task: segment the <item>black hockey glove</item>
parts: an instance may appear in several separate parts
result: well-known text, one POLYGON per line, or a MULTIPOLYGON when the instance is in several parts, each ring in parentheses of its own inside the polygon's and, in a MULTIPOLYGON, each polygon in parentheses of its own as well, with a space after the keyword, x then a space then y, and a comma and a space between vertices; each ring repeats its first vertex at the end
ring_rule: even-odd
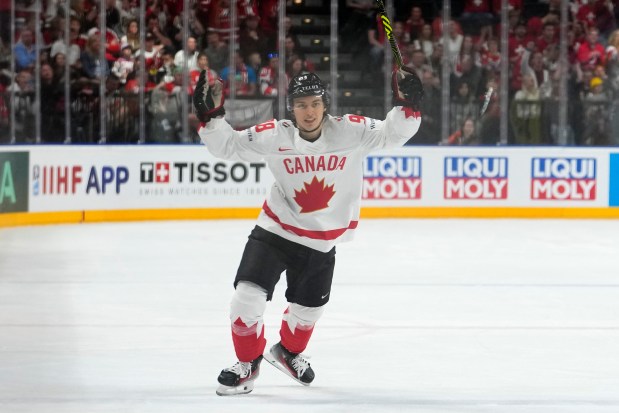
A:
POLYGON ((210 86, 207 79, 206 71, 204 69, 201 73, 193 95, 193 104, 195 109, 196 115, 201 122, 208 123, 211 119, 225 114, 224 103, 225 99, 223 93, 223 83, 221 79, 218 79, 210 86))
POLYGON ((423 100, 424 94, 423 86, 421 81, 417 74, 412 69, 405 67, 403 67, 398 70, 394 71, 392 75, 392 80, 393 102, 394 106, 402 106, 411 108, 418 111, 420 103, 423 100))

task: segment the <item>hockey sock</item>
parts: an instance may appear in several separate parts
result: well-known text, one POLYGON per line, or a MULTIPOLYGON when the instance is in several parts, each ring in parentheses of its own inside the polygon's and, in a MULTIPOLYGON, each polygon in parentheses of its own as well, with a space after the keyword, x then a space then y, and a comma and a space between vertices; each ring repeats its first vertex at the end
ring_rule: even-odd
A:
POLYGON ((267 293, 260 287, 252 283, 246 282, 239 282, 232 298, 230 316, 232 322, 231 326, 233 343, 238 360, 244 362, 251 362, 263 353, 266 343, 264 336, 263 314, 265 310, 267 293))
POLYGON ((305 350, 313 332, 315 324, 321 316, 325 307, 307 307, 292 303, 285 311, 282 320, 280 331, 281 343, 287 350, 293 353, 300 353, 305 350))

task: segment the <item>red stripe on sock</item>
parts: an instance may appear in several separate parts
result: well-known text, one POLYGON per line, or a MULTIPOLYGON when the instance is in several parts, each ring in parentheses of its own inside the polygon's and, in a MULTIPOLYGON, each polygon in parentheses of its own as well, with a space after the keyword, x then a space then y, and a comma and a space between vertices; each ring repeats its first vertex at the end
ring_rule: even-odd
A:
POLYGON ((262 327, 260 334, 257 336, 257 323, 250 326, 248 326, 239 318, 231 325, 233 343, 238 360, 242 362, 251 362, 259 356, 263 354, 266 345, 266 341, 264 337, 264 324, 262 327))
POLYGON ((294 332, 292 332, 286 320, 282 320, 280 331, 281 344, 288 350, 293 353, 300 353, 305 350, 313 332, 313 326, 296 325, 294 332))

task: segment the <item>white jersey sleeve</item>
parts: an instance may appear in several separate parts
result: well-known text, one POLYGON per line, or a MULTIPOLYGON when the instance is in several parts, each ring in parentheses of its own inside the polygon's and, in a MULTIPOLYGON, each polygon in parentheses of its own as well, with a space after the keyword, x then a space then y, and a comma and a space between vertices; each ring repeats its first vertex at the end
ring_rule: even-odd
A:
POLYGON ((265 155, 271 152, 273 146, 277 144, 277 138, 276 121, 272 120, 241 131, 234 130, 228 122, 223 119, 215 118, 199 130, 198 134, 203 142, 214 156, 224 159, 231 160, 256 161, 264 159, 265 155))
MULTIPOLYGON (((365 118, 363 122, 357 124, 358 126, 363 125, 363 131, 360 143, 361 147, 368 153, 373 150, 385 149, 402 146, 417 133, 421 123, 421 118, 419 113, 407 108, 396 106, 388 112, 385 120, 378 120, 370 118, 365 118)), ((347 115, 348 122, 352 124, 353 115, 347 115)))

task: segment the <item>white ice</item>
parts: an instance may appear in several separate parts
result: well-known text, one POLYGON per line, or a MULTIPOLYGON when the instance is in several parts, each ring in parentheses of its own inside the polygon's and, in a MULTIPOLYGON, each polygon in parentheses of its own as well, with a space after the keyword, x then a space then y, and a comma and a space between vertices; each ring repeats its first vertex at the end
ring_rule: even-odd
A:
MULTIPOLYGON (((215 395, 217 373, 235 362, 230 336, 228 314, 232 282, 252 221, 241 220, 37 226, 0 229, 0 413, 112 413, 123 412, 184 413, 378 412, 593 413, 619 412, 619 220, 362 220, 355 242, 339 245, 331 299, 307 350, 317 377, 310 387, 302 387, 265 362, 252 394, 224 398, 215 395)), ((277 342, 285 282, 282 278, 265 315, 268 345, 277 342)))

